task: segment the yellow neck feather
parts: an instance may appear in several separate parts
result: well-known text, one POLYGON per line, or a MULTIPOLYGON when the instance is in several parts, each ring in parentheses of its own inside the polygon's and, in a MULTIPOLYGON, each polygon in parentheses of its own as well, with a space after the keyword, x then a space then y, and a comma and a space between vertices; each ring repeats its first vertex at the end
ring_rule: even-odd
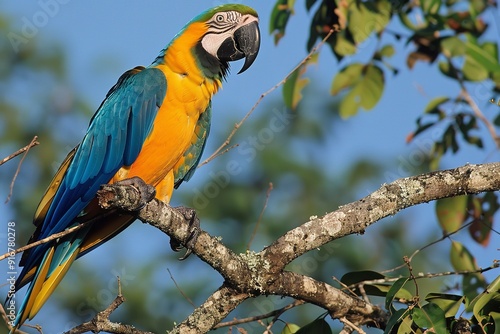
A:
POLYGON ((167 48, 163 57, 163 63, 156 66, 161 69, 162 66, 167 66, 169 70, 182 76, 186 76, 197 84, 206 86, 211 95, 216 93, 221 85, 221 80, 208 78, 204 75, 197 62, 193 53, 193 51, 201 36, 206 32, 207 28, 204 23, 195 22, 188 26, 167 48))

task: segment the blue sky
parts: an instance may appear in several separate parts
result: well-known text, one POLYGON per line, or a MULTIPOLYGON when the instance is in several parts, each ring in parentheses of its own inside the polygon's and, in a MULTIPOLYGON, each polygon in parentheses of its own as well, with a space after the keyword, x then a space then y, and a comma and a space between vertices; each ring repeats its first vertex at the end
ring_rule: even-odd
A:
MULTIPOLYGON (((134 1, 120 2, 107 0, 99 1, 87 1, 56 0, 31 2, 11 1, 2 3, 3 10, 13 18, 14 28, 20 31, 30 22, 36 25, 36 37, 45 40, 56 40, 64 46, 67 59, 71 87, 97 108, 107 91, 124 71, 137 65, 147 65, 152 62, 158 53, 183 26, 188 21, 204 9, 227 2, 223 1, 134 1)), ((442 95, 457 95, 458 87, 455 83, 436 74, 436 70, 427 64, 418 63, 413 71, 408 70, 402 57, 397 56, 389 61, 401 70, 398 76, 390 78, 387 72, 386 86, 383 98, 373 111, 361 113, 352 119, 339 121, 338 132, 331 134, 336 146, 325 158, 338 162, 333 168, 341 172, 360 156, 375 157, 381 161, 397 157, 392 169, 387 170, 385 183, 408 175, 408 164, 418 164, 418 156, 437 133, 427 133, 411 145, 405 144, 405 138, 415 127, 414 121, 432 98, 442 95)), ((214 109, 212 133, 229 133, 225 119, 239 120, 252 107, 261 94, 279 82, 307 53, 305 47, 307 39, 309 16, 301 7, 291 20, 285 36, 276 47, 268 31, 269 16, 273 2, 257 1, 244 1, 259 12, 261 19, 262 44, 258 59, 250 69, 241 75, 235 75, 243 63, 232 64, 233 70, 222 90, 213 100, 214 109)), ((321 54, 318 64, 310 67, 307 73, 315 83, 315 89, 327 97, 333 76, 339 68, 330 51, 326 49, 321 54)), ((450 168, 469 163, 480 163, 497 160, 499 156, 491 141, 485 140, 486 148, 483 152, 467 148, 458 156, 447 159, 443 168, 450 168)), ((434 206, 428 204, 423 207, 406 210, 408 215, 435 226, 433 214, 434 206)), ((490 97, 482 88, 471 90, 474 99, 485 114, 490 115, 499 111, 487 102, 490 97)), ((136 223, 131 229, 118 237, 123 240, 147 229, 143 242, 147 246, 153 230, 136 223)), ((373 53, 376 43, 371 39, 362 44, 360 55, 346 61, 366 60, 373 53)), ((48 303, 36 320, 43 324, 48 333, 61 330, 42 320, 55 309, 48 303)), ((191 182, 182 186, 188 188, 200 186, 205 179, 201 173, 211 171, 210 165, 198 171, 191 182)), ((101 265, 113 268, 113 259, 102 260, 102 253, 89 254, 84 261, 101 261, 101 265)), ((221 143, 210 139, 204 157, 209 156, 221 143)), ((72 131, 84 133, 88 122, 74 125, 72 131)), ((479 259, 479 266, 488 266, 493 258, 485 253, 484 262, 479 259)), ((147 256, 151 249, 146 246, 138 249, 139 255, 147 256)), ((179 276, 188 269, 172 264, 179 276)), ((254 113, 268 113, 263 102, 254 113)), ((280 89, 271 94, 270 98, 280 98, 280 89)), ((367 195, 373 188, 359 194, 360 197, 367 195)), ((68 148, 73 147, 77 142, 68 142, 68 148)), ((499 27, 493 27, 493 33, 500 32, 499 27)), ((411 48, 399 42, 398 47, 411 48)), ((417 231, 423 226, 410 226, 417 231)), ((492 242, 498 241, 498 236, 494 236, 492 242)), ((304 5, 298 0, 296 7, 304 5)), ((68 152, 60 152, 62 157, 68 152)))

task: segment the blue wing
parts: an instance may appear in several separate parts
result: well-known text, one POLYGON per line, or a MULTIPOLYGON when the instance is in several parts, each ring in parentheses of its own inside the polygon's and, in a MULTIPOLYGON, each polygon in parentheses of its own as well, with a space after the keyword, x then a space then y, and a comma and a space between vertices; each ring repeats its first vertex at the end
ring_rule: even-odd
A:
MULTIPOLYGON (((107 183, 121 167, 131 165, 137 157, 147 136, 151 131, 158 110, 165 96, 167 84, 164 74, 160 70, 153 68, 136 67, 122 75, 115 86, 110 90, 105 99, 91 120, 87 132, 80 145, 72 152, 73 156, 70 162, 66 162, 66 169, 57 189, 50 200, 44 199, 44 203, 50 203, 44 211, 44 217, 35 217, 35 221, 39 226, 31 241, 35 241, 64 230, 74 224, 75 219, 94 197, 101 184, 107 183)), ((25 253, 21 263, 24 267, 19 278, 20 281, 26 273, 41 262, 45 252, 49 249, 50 244, 43 244, 25 253)))

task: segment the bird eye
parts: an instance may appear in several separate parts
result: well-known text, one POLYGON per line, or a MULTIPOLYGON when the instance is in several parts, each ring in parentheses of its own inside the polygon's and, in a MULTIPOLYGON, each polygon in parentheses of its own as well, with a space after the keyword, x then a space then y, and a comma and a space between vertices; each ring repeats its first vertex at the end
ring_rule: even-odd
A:
POLYGON ((224 22, 225 18, 224 19, 224 15, 220 14, 219 13, 216 17, 216 22, 220 23, 224 22))

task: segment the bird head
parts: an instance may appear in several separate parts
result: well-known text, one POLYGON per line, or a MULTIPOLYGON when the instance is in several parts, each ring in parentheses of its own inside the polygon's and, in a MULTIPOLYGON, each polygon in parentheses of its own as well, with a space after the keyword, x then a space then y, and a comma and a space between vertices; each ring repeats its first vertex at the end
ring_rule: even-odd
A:
POLYGON ((216 59, 222 70, 224 76, 228 67, 228 62, 239 60, 245 58, 243 66, 238 73, 242 73, 250 67, 256 59, 260 46, 260 32, 258 22, 258 16, 255 10, 247 6, 239 4, 228 4, 213 8, 202 14, 198 18, 199 21, 203 21, 206 27, 206 31, 200 39, 198 44, 197 51, 198 55, 204 62, 213 63, 216 59))

